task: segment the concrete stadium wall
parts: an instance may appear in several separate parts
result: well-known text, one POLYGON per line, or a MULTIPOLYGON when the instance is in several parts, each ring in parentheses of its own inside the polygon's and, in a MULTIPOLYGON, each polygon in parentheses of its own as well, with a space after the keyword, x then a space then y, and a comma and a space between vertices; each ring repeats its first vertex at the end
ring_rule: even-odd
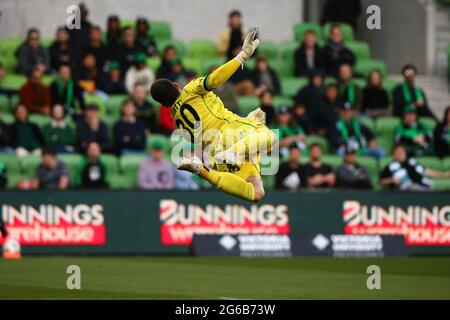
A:
MULTIPOLYGON (((240 9, 246 26, 261 26, 261 38, 278 42, 293 39, 292 25, 301 21, 303 14, 303 0, 285 0, 281 2, 272 0, 229 0, 225 1, 203 0, 103 0, 84 0, 90 10, 90 20, 104 28, 107 16, 113 13, 119 14, 122 19, 133 19, 140 14, 152 20, 166 20, 172 24, 174 38, 184 41, 195 39, 205 39, 216 40, 219 32, 226 23, 228 12, 234 9, 240 9)), ((2 13, 0 24, 0 38, 24 36, 28 28, 34 26, 41 29, 43 37, 49 38, 53 37, 57 26, 63 24, 67 19, 66 9, 68 5, 77 4, 81 0, 0 0, 0 9, 2 13)))

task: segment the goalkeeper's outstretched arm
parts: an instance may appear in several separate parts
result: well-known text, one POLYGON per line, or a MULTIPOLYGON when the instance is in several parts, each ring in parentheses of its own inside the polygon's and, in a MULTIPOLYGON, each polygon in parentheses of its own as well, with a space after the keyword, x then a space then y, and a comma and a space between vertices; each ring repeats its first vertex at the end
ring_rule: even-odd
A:
POLYGON ((242 51, 234 58, 226 63, 222 65, 213 72, 206 77, 205 82, 206 89, 212 90, 220 86, 232 76, 252 55, 258 46, 259 45, 259 41, 256 37, 259 30, 258 28, 252 28, 246 36, 242 47, 242 51))

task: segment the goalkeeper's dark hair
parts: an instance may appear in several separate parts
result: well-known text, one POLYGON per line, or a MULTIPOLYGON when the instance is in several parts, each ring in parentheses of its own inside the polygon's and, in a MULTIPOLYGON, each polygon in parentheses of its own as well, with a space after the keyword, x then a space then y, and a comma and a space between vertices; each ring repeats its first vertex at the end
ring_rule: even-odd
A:
POLYGON ((174 104, 180 93, 179 89, 169 80, 162 78, 164 79, 159 79, 154 82, 151 87, 150 92, 153 99, 160 103, 164 106, 171 106, 174 104))

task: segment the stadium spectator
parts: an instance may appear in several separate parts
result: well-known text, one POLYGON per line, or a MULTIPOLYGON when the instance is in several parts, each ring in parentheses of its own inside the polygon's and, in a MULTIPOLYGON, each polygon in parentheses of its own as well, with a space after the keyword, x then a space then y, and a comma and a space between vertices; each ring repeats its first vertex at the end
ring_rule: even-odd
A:
POLYGON ((66 167, 62 162, 57 159, 55 153, 49 148, 44 148, 42 152, 42 162, 38 167, 36 173, 36 189, 44 189, 53 190, 57 189, 62 190, 67 189, 69 185, 68 171, 66 167))
MULTIPOLYGON (((244 65, 243 67, 238 69, 231 77, 229 80, 234 86, 235 92, 236 90, 237 95, 248 96, 255 96, 256 94, 255 87, 252 81, 252 75, 250 70, 244 65)), ((234 54, 237 55, 241 51, 241 47, 235 48, 234 54)))
POLYGON ((126 94, 127 90, 121 76, 120 66, 117 61, 111 61, 107 66, 106 70, 101 75, 99 81, 99 89, 103 91, 108 95, 121 94, 126 94))
POLYGON ((321 23, 324 24, 330 22, 341 22, 346 23, 352 26, 354 31, 357 29, 357 17, 361 14, 362 10, 361 0, 327 0, 324 5, 322 15, 321 23))
POLYGON ((173 60, 177 57, 177 53, 175 47, 171 45, 169 45, 164 48, 160 65, 157 71, 156 77, 157 79, 164 78, 169 78, 172 71, 172 60, 173 60))
POLYGON ((80 3, 78 6, 80 10, 80 28, 73 28, 68 30, 69 34, 69 39, 70 45, 78 52, 75 54, 79 55, 81 54, 81 50, 87 46, 89 42, 89 38, 90 30, 92 25, 88 18, 89 12, 87 7, 84 3, 80 3))
POLYGON ((416 106, 412 104, 406 107, 405 107, 401 122, 395 130, 395 139, 396 143, 402 143, 407 150, 408 156, 414 157, 431 154, 433 145, 432 140, 433 136, 430 128, 418 119, 416 106))
POLYGON ((76 131, 77 141, 77 145, 79 150, 84 153, 86 151, 87 147, 90 142, 96 142, 100 145, 102 152, 106 152, 110 151, 110 145, 108 129, 107 124, 100 119, 98 113, 98 106, 94 104, 90 104, 85 107, 84 118, 80 119, 77 124, 76 131))
POLYGON ((136 40, 137 42, 141 47, 146 49, 146 52, 148 56, 157 56, 157 49, 155 39, 149 34, 150 28, 151 27, 147 19, 143 17, 137 17, 136 22, 136 40))
POLYGON ((302 128, 305 133, 306 134, 310 134, 314 132, 314 129, 313 122, 311 118, 306 112, 304 105, 299 104, 295 104, 293 108, 292 109, 292 117, 294 118, 294 122, 299 126, 302 128))
POLYGON ((42 134, 39 128, 36 124, 30 122, 28 118, 28 113, 27 109, 24 105, 20 104, 14 109, 15 121, 10 127, 11 141, 10 140, 11 145, 16 151, 16 156, 21 157, 26 156, 30 154, 33 155, 41 155, 41 148, 43 144, 43 139, 42 134))
POLYGON ((266 124, 270 126, 274 124, 276 120, 275 111, 275 109, 272 103, 273 99, 273 93, 268 90, 264 90, 260 95, 260 106, 261 110, 265 112, 266 116, 266 124))
POLYGON ((344 103, 349 102, 354 109, 358 111, 361 111, 362 92, 360 87, 354 83, 353 78, 353 72, 351 67, 349 64, 343 63, 339 68, 339 75, 338 79, 339 87, 339 102, 344 103))
POLYGON ((96 94, 97 90, 97 85, 99 78, 99 70, 97 69, 97 65, 95 57, 92 53, 87 53, 82 59, 82 64, 78 67, 77 72, 78 70, 76 77, 78 81, 78 85, 88 94, 96 94))
POLYGON ((258 55, 256 59, 256 63, 255 68, 251 73, 251 79, 256 89, 256 94, 258 95, 262 92, 266 90, 270 90, 274 95, 279 95, 281 92, 281 88, 280 83, 278 77, 273 69, 269 65, 266 57, 262 55, 258 55))
POLYGON ((190 71, 186 70, 182 63, 182 60, 179 58, 174 58, 171 62, 171 71, 168 75, 168 79, 177 83, 181 86, 179 87, 184 87, 194 76, 194 74, 190 71))
POLYGON ((389 116, 389 102, 388 95, 387 91, 383 88, 382 83, 382 77, 381 72, 377 69, 373 69, 370 73, 368 77, 366 86, 363 90, 362 97, 362 102, 361 111, 370 117, 389 116))
MULTIPOLYGON (((226 108, 235 113, 238 113, 238 104, 237 95, 234 89, 234 87, 232 83, 228 81, 227 81, 220 86, 214 89, 214 93, 221 99, 224 104, 226 108)), ((212 66, 209 70, 209 75, 217 69, 217 66, 212 66)))
POLYGON ((408 105, 414 104, 417 108, 417 113, 419 116, 434 117, 434 115, 429 108, 427 100, 425 93, 422 89, 415 85, 415 78, 417 73, 417 69, 413 64, 408 64, 403 67, 402 72, 404 79, 404 83, 400 84, 394 89, 393 96, 393 112, 394 116, 401 117, 403 116, 404 110, 408 105))
POLYGON ((135 115, 136 111, 135 106, 132 100, 128 99, 122 103, 121 118, 114 126, 113 131, 115 148, 118 154, 137 153, 141 153, 145 151, 146 143, 145 125, 141 122, 138 122, 135 115))
POLYGON ((77 104, 79 109, 83 110, 85 105, 82 90, 72 76, 72 72, 70 66, 66 64, 60 64, 58 71, 58 75, 55 79, 50 86, 51 101, 52 105, 59 104, 64 107, 65 114, 70 115, 74 115, 77 110, 77 104))
POLYGON ((319 143, 314 143, 309 146, 310 162, 304 166, 304 172, 306 179, 307 183, 307 187, 312 188, 324 188, 333 187, 336 182, 336 178, 334 173, 332 167, 326 164, 323 164, 321 160, 322 156, 322 147, 319 143))
POLYGON ((51 69, 53 73, 58 73, 60 66, 64 64, 74 66, 75 61, 74 60, 75 58, 74 51, 69 42, 69 33, 65 27, 59 27, 56 32, 55 40, 49 47, 50 63, 51 69))
POLYGON ((304 168, 300 163, 301 155, 301 150, 294 144, 289 147, 289 156, 287 161, 282 163, 279 168, 276 177, 275 188, 279 190, 283 190, 296 191, 303 187, 307 187, 306 181, 306 177, 305 173, 304 168))
POLYGON ((105 165, 101 160, 101 149, 98 143, 94 142, 90 142, 87 147, 86 155, 86 159, 81 172, 81 187, 89 189, 104 189, 108 187, 107 178, 107 169, 105 165))
POLYGON ((40 44, 40 33, 38 29, 32 28, 28 30, 27 37, 26 41, 17 49, 16 54, 18 65, 17 71, 28 76, 32 73, 36 66, 44 73, 50 71, 50 59, 48 49, 40 44))
POLYGON ((355 189, 372 189, 372 183, 369 175, 366 168, 356 162, 356 150, 349 146, 346 146, 343 158, 343 162, 336 170, 336 185, 338 188, 355 189))
POLYGON ((397 144, 394 148, 393 153, 393 159, 383 170, 380 175, 380 184, 397 190, 424 191, 428 191, 433 189, 432 181, 428 178, 441 178, 450 177, 450 172, 441 172, 428 168, 426 168, 422 165, 414 158, 408 158, 405 146, 401 144, 397 144))
POLYGON ((145 128, 151 132, 157 131, 157 120, 155 112, 153 106, 147 100, 147 87, 139 83, 135 83, 132 95, 132 99, 134 104, 136 108, 136 116, 138 120, 144 124, 145 128))
POLYGON ((146 55, 146 48, 144 48, 136 41, 134 29, 130 27, 125 27, 122 32, 122 41, 119 45, 118 50, 118 59, 121 66, 122 75, 123 73, 124 75, 127 71, 134 63, 135 56, 139 53, 146 55))
POLYGON ((35 66, 29 77, 27 82, 21 87, 19 94, 20 99, 20 103, 24 105, 28 110, 29 113, 49 114, 51 101, 50 92, 49 88, 42 83, 43 72, 42 69, 37 66, 35 66))
POLYGON ((0 153, 13 153, 14 149, 10 147, 10 128, 2 119, 2 115, 0 111, 0 153))
POLYGON ((151 85, 155 79, 154 73, 151 69, 147 67, 146 62, 147 56, 142 53, 138 53, 134 59, 134 65, 130 67, 126 73, 125 78, 125 84, 128 92, 131 93, 133 90, 135 84, 139 83, 146 86, 148 92, 149 92, 151 85))
POLYGON ((340 105, 338 99, 339 101, 338 86, 335 84, 330 84, 325 87, 325 103, 317 105, 319 107, 314 113, 314 118, 311 120, 313 124, 315 133, 319 135, 325 136, 330 129, 334 127, 338 119, 339 114, 338 113, 340 105))
POLYGON ((271 128, 277 130, 279 144, 280 150, 280 156, 287 157, 289 153, 289 148, 293 143, 301 150, 305 150, 305 133, 303 129, 295 122, 295 118, 293 117, 290 109, 286 106, 281 106, 276 110, 277 115, 277 119, 276 124, 272 125, 271 128))
POLYGON ((300 47, 296 49, 294 56, 295 68, 295 77, 304 76, 309 77, 311 73, 319 69, 324 69, 324 62, 322 50, 319 46, 317 42, 317 36, 314 30, 307 30, 304 34, 304 38, 302 43, 300 47))
POLYGON ((361 123, 352 107, 348 102, 341 105, 339 112, 339 117, 334 128, 329 131, 328 136, 338 155, 344 155, 345 146, 348 146, 361 155, 370 156, 377 158, 384 156, 384 150, 377 147, 375 137, 371 130, 361 123))
MULTIPOLYGON (((180 190, 199 190, 201 181, 197 175, 194 175, 186 171, 180 170, 175 170, 175 189, 180 190)), ((191 143, 186 143, 183 147, 183 158, 190 158, 195 154, 191 151, 192 147, 191 143)))
POLYGON ((64 121, 64 108, 61 104, 57 104, 53 106, 51 114, 52 116, 52 121, 44 126, 42 130, 43 139, 46 146, 51 148, 55 153, 70 153, 75 152, 75 141, 76 143, 75 129, 64 121))
POLYGON ((445 110, 443 119, 436 127, 434 131, 435 151, 438 157, 450 157, 450 105, 445 110))
POLYGON ((242 25, 241 16, 241 12, 237 10, 234 10, 229 13, 228 26, 220 32, 217 47, 221 56, 225 56, 228 60, 235 57, 234 52, 237 47, 241 47, 246 32, 244 30, 242 25))
POLYGON ((338 76, 339 67, 344 63, 353 66, 355 62, 355 57, 353 53, 344 45, 342 35, 342 30, 338 24, 331 25, 328 41, 323 49, 323 54, 325 70, 327 75, 334 76, 338 76))
POLYGON ((102 33, 100 27, 96 25, 92 25, 89 31, 89 41, 87 45, 82 49, 82 56, 89 54, 94 55, 96 63, 96 69, 101 72, 107 59, 107 49, 102 40, 102 33))
POLYGON ((107 19, 106 42, 107 51, 108 55, 108 60, 118 60, 118 47, 121 40, 122 35, 121 37, 120 20, 117 15, 110 15, 107 19))
POLYGON ((141 189, 154 190, 173 189, 175 185, 175 169, 169 161, 163 159, 164 151, 164 146, 159 140, 155 140, 152 145, 151 156, 141 163, 139 167, 138 184, 141 189))
MULTIPOLYGON (((0 162, 0 190, 4 190, 6 188, 8 181, 7 167, 6 166, 3 162, 0 162)), ((0 233, 2 233, 2 222, 0 217, 0 233)))
POLYGON ((5 67, 1 61, 0 62, 0 94, 3 95, 10 97, 11 96, 16 94, 17 92, 17 90, 12 89, 3 87, 4 81, 7 75, 7 71, 5 68, 5 67))

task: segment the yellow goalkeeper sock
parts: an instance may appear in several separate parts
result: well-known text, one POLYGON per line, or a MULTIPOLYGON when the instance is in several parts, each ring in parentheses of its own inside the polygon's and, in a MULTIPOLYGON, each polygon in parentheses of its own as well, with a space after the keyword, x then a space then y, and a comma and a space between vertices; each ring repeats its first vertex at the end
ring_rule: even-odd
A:
POLYGON ((203 167, 200 171, 199 176, 203 178, 209 182, 218 189, 230 194, 238 197, 242 199, 250 201, 254 201, 255 197, 255 192, 253 184, 249 182, 234 174, 226 172, 220 172, 203 167))

